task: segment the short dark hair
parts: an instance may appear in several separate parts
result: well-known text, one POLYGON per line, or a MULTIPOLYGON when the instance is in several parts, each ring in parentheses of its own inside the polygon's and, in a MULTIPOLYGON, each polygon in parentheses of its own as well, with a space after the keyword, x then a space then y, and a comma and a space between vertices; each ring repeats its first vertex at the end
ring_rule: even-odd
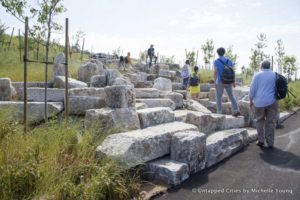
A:
POLYGON ((196 65, 194 68, 194 71, 198 71, 199 69, 198 65, 197 67, 196 65))
POLYGON ((185 64, 190 64, 190 62, 191 61, 187 60, 186 59, 185 64))
POLYGON ((217 49, 217 54, 220 56, 224 56, 225 52, 226 52, 225 48, 221 47, 217 49))
POLYGON ((266 69, 270 69, 271 65, 270 61, 269 60, 265 60, 261 62, 261 68, 266 69))

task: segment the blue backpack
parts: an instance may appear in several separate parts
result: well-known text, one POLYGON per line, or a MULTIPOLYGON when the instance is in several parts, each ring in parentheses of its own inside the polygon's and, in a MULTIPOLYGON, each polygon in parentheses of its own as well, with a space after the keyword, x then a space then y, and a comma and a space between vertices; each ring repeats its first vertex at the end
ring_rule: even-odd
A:
POLYGON ((218 59, 222 64, 224 68, 223 71, 221 75, 221 82, 224 84, 231 84, 235 82, 235 74, 234 70, 230 67, 228 65, 228 59, 225 64, 221 59, 218 59))

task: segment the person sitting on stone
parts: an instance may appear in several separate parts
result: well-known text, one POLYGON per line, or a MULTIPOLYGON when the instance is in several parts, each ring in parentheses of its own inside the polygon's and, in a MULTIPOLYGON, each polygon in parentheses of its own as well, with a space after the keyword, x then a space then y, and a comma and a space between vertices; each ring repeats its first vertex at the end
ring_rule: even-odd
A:
POLYGON ((132 66, 132 61, 130 56, 131 56, 130 52, 128 52, 126 57, 125 58, 125 64, 131 66, 132 66))
POLYGON ((125 68, 125 58, 122 56, 121 55, 119 59, 118 66, 119 68, 124 70, 125 68))

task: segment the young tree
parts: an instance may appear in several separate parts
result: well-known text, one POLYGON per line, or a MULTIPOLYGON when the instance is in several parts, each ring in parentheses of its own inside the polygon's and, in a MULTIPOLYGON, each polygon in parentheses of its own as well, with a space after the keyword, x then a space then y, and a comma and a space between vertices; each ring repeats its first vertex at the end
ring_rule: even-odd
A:
MULTIPOLYGON (((54 17, 60 14, 66 10, 62 4, 63 0, 43 0, 37 1, 37 5, 27 5, 27 0, 1 0, 1 3, 8 13, 10 13, 21 21, 25 19, 24 13, 29 10, 29 12, 33 15, 29 17, 35 22, 31 23, 34 24, 33 30, 40 30, 41 33, 46 32, 46 37, 44 41, 46 41, 45 48, 46 46, 45 65, 45 112, 45 120, 47 121, 48 117, 47 116, 48 107, 47 109, 47 98, 48 76, 48 70, 49 52, 49 48, 50 44, 51 34, 53 30, 60 30, 61 26, 55 22, 54 17)), ((44 36, 44 34, 41 35, 44 36)))
POLYGON ((254 49, 251 49, 252 56, 251 54, 250 59, 250 65, 249 63, 250 68, 252 71, 252 73, 259 70, 259 66, 260 62, 258 50, 254 49))
POLYGON ((82 30, 78 30, 76 34, 72 36, 72 38, 74 41, 74 45, 72 46, 72 50, 73 49, 77 52, 79 52, 81 47, 79 43, 86 35, 82 30))
POLYGON ((189 51, 185 50, 186 56, 186 60, 189 60, 190 62, 190 66, 195 66, 196 62, 196 53, 193 49, 193 51, 189 51))
POLYGON ((4 22, 3 24, 0 18, 0 39, 5 33, 5 32, 9 27, 6 26, 4 22))
POLYGON ((258 53, 258 63, 260 63, 265 59, 269 57, 265 54, 264 50, 267 46, 267 39, 266 34, 262 33, 260 33, 257 37, 258 41, 255 45, 257 53, 258 53))
POLYGON ((235 65, 236 68, 237 64, 237 61, 238 55, 233 53, 233 46, 232 45, 228 47, 226 51, 225 56, 231 60, 235 65))
POLYGON ((206 44, 201 45, 201 49, 204 55, 203 60, 204 60, 205 68, 210 69, 211 61, 211 60, 214 56, 214 46, 212 38, 211 40, 208 40, 204 43, 206 44))
POLYGON ((288 81, 291 81, 292 75, 294 75, 297 70, 296 61, 296 57, 294 56, 285 55, 283 58, 283 63, 282 63, 284 75, 285 73, 288 79, 288 81))
POLYGON ((276 60, 278 65, 278 72, 281 73, 282 73, 282 69, 283 59, 285 54, 282 40, 280 39, 278 40, 277 41, 277 47, 275 47, 276 60))

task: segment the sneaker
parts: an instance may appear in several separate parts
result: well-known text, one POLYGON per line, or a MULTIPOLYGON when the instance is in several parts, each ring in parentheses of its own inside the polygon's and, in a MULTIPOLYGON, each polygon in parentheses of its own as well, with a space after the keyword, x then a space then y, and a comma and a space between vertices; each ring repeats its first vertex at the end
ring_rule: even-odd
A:
POLYGON ((264 147, 264 143, 259 141, 258 142, 257 140, 256 145, 260 147, 264 147))
POLYGON ((235 117, 237 117, 242 114, 239 112, 237 112, 232 115, 235 117))

